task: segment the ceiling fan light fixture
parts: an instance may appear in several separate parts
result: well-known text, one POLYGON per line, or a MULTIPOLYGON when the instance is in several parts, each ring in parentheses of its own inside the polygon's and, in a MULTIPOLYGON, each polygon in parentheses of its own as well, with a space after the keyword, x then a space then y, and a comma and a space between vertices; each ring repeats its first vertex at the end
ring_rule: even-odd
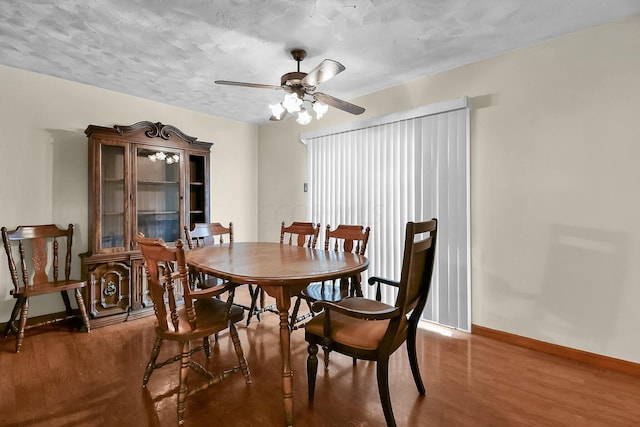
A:
POLYGON ((320 102, 318 101, 314 101, 313 104, 313 109, 316 114, 316 119, 321 119, 323 116, 328 110, 328 105, 320 102))
POLYGON ((283 116, 283 113, 285 113, 285 109, 282 104, 283 103, 279 103, 277 104, 269 104, 269 108, 270 108, 272 114, 273 120, 281 120, 283 116))
MULTIPOLYGON (((297 63, 297 71, 286 73, 281 76, 280 86, 224 80, 215 80, 216 84, 248 87, 253 88, 283 90, 287 93, 280 105, 269 105, 272 112, 270 120, 280 120, 285 117, 287 113, 301 112, 303 102, 310 103, 317 119, 322 118, 327 111, 329 106, 356 115, 364 113, 365 109, 361 107, 323 93, 316 92, 316 86, 330 79, 345 70, 344 66, 338 62, 327 58, 307 73, 300 71, 300 63, 306 56, 307 52, 303 49, 291 49, 290 54, 297 63), (281 114, 279 107, 284 107, 287 111, 281 114)), ((298 121, 307 123, 311 120, 306 118, 312 116, 306 111, 298 121)))
POLYGON ((303 101, 299 98, 297 94, 293 93, 290 93, 285 95, 283 100, 282 105, 289 113, 299 112, 301 108, 303 101))
POLYGON ((304 125, 306 125, 310 123, 312 119, 312 116, 307 112, 305 108, 302 108, 298 114, 298 116, 296 120, 299 124, 304 125))

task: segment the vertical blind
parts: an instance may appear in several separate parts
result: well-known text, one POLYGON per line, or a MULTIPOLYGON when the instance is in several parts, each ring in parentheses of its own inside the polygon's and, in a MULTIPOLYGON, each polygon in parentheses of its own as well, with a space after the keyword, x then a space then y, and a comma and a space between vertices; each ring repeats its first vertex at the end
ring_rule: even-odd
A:
MULTIPOLYGON (((408 221, 421 221, 438 217, 439 227, 435 268, 430 296, 423 314, 424 319, 464 330, 470 331, 469 208, 469 111, 467 97, 451 100, 350 125, 301 134, 301 140, 307 144, 309 191, 309 220, 333 228, 340 224, 358 224, 372 227, 367 253, 371 263, 367 274, 398 280, 400 276, 405 226, 408 221)), ((395 304, 396 292, 393 287, 385 287, 382 300, 390 304, 395 304)), ((364 296, 373 297, 373 290, 363 284, 364 296)))

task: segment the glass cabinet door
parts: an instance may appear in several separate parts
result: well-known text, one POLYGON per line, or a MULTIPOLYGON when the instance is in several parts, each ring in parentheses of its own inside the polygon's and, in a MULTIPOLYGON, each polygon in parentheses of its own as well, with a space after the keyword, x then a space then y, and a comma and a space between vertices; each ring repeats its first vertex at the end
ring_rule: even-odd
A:
POLYGON ((125 147, 100 144, 101 156, 101 194, 100 231, 101 247, 106 249, 113 248, 122 248, 125 244, 125 200, 126 196, 125 187, 125 147))
POLYGON ((207 172, 206 174, 207 163, 204 155, 192 155, 189 155, 189 207, 189 226, 192 227, 196 223, 203 223, 208 222, 207 211, 207 205, 208 201, 207 192, 207 172))
POLYGON ((181 165, 183 161, 183 152, 179 150, 171 151, 162 151, 150 148, 138 148, 136 150, 136 210, 137 232, 142 232, 145 236, 153 238, 161 238, 167 242, 172 242, 180 238, 181 202, 182 198, 180 181, 181 173, 181 165))

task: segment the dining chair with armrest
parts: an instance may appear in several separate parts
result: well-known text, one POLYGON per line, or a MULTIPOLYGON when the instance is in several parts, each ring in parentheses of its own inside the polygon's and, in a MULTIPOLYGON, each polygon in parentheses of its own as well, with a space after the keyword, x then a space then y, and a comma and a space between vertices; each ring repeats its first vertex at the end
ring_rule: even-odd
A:
MULTIPOLYGON (((309 284, 296 298, 290 321, 292 330, 298 329, 304 326, 304 321, 315 314, 311 309, 298 317, 301 301, 305 300, 309 306, 316 301, 321 300, 337 302, 350 295, 362 296, 360 283, 361 275, 356 277, 324 282, 317 282, 309 284)), ((332 231, 330 225, 326 226, 324 242, 324 249, 339 252, 352 252, 359 255, 365 255, 370 233, 370 227, 365 228, 361 225, 351 225, 341 224, 332 231)))
POLYGON ((419 394, 424 395, 425 390, 419 370, 416 348, 416 330, 430 290, 436 246, 437 220, 433 219, 429 221, 419 223, 409 222, 406 227, 403 261, 400 281, 395 281, 374 277, 369 278, 369 284, 378 286, 375 301, 360 297, 346 298, 339 302, 317 301, 312 308, 324 310, 307 323, 305 330, 305 339, 309 343, 307 365, 309 401, 313 403, 318 362, 317 357, 318 345, 322 346, 325 354, 325 369, 328 369, 329 353, 333 351, 359 359, 376 361, 378 389, 387 426, 392 427, 396 426, 395 418, 393 414, 389 389, 389 357, 406 341, 408 356, 413 377, 419 394), (395 305, 389 305, 381 302, 379 286, 383 284, 397 287, 398 293, 395 305))
POLYGON ((162 239, 146 238, 140 234, 137 240, 144 259, 144 267, 147 275, 148 285, 153 302, 156 319, 155 333, 156 338, 152 352, 143 377, 143 387, 145 388, 154 370, 180 360, 179 384, 177 409, 178 423, 183 425, 186 398, 224 380, 234 373, 241 371, 247 384, 251 383, 249 370, 235 325, 244 318, 244 309, 233 305, 234 289, 233 285, 225 283, 206 289, 192 290, 189 285, 189 271, 186 261, 182 240, 175 241, 175 249, 169 248, 162 239), (192 354, 204 349, 206 357, 210 357, 208 337, 228 328, 237 358, 237 364, 215 376, 204 367, 191 358, 192 354), (157 362, 164 340, 175 341, 181 344, 181 353, 171 357, 162 362, 157 362), (188 388, 188 376, 190 368, 206 378, 206 382, 193 389, 188 388), (203 344, 192 348, 191 340, 203 340, 203 344), (229 293, 226 301, 216 298, 223 293, 229 293), (183 304, 179 303, 180 296, 177 289, 182 289, 183 304))
POLYGON ((67 316, 73 316, 74 312, 71 306, 67 290, 74 290, 77 303, 84 330, 89 331, 90 325, 82 293, 82 288, 86 287, 86 281, 71 278, 71 265, 73 230, 73 225, 69 224, 67 228, 60 228, 55 225, 20 226, 11 232, 5 227, 1 228, 2 237, 8 260, 9 269, 13 286, 11 293, 16 300, 5 330, 5 338, 12 330, 16 335, 16 353, 19 353, 22 345, 29 307, 29 298, 41 295, 61 292, 67 316), (63 260, 60 254, 60 244, 64 247, 66 251, 63 260), (64 262, 61 278, 59 262, 64 262), (19 313, 20 317, 19 325, 14 324, 19 313), (16 257, 20 261, 16 268, 16 257))

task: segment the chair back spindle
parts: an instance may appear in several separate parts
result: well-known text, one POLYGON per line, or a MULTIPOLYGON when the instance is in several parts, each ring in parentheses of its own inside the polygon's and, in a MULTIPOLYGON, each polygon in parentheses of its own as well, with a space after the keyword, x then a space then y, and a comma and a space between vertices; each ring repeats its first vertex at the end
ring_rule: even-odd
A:
POLYGON ((320 229, 320 223, 316 224, 309 222, 294 222, 289 226, 285 226, 284 220, 281 225, 280 244, 284 244, 285 238, 288 234, 288 244, 293 245, 294 244, 301 247, 315 248, 317 243, 320 229))

